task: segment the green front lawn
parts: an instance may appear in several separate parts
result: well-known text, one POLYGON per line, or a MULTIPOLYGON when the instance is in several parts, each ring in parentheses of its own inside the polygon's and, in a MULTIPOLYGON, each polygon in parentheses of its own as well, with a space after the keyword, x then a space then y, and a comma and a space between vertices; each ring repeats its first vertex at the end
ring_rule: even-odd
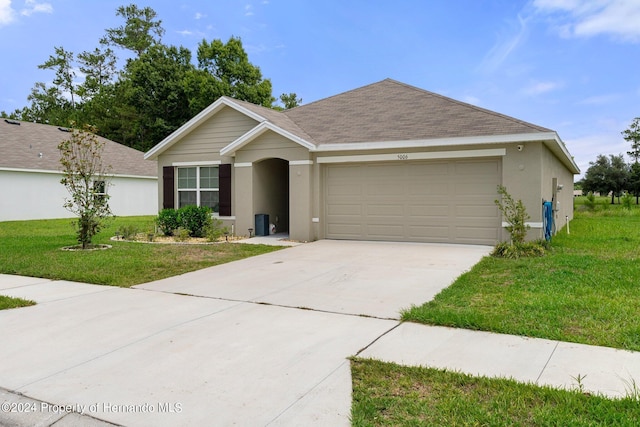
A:
POLYGON ((208 245, 184 245, 152 244, 129 242, 114 242, 109 240, 120 226, 133 225, 142 231, 153 228, 153 217, 126 217, 116 218, 94 239, 94 243, 104 243, 112 245, 112 249, 95 251, 61 251, 62 247, 76 245, 75 234, 70 219, 5 222, 0 222, 0 273, 21 275, 125 287, 181 274, 195 270, 281 249, 273 246, 231 243, 208 245))
POLYGON ((640 210, 636 206, 630 211, 616 205, 594 212, 580 211, 570 225, 570 236, 563 230, 553 238, 552 251, 546 257, 512 260, 487 257, 445 289, 433 301, 412 308, 403 313, 403 320, 425 323, 568 341, 640 351, 640 210))
POLYGON ((438 369, 419 367, 406 367, 365 359, 355 359, 351 361, 353 390, 352 425, 357 426, 584 426, 636 426, 640 424, 640 403, 635 395, 630 395, 623 399, 613 400, 581 393, 576 383, 576 390, 570 391, 519 383, 513 380, 478 377, 438 369))

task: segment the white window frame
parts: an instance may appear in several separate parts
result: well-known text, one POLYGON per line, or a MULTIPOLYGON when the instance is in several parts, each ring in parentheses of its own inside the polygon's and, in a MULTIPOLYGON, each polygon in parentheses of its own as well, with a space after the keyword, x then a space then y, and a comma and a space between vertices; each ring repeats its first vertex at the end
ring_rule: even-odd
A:
MULTIPOLYGON (((178 208, 182 208, 180 201, 180 192, 196 192, 196 205, 201 207, 201 192, 206 191, 217 192, 219 197, 219 187, 213 188, 203 188, 200 186, 201 168, 215 168, 218 172, 218 186, 219 184, 219 164, 200 164, 196 165, 176 166, 176 189, 177 195, 176 199, 178 208), (196 188, 180 188, 180 169, 193 169, 194 167, 196 171, 196 188)), ((220 212, 213 212, 214 216, 218 216, 220 212)))

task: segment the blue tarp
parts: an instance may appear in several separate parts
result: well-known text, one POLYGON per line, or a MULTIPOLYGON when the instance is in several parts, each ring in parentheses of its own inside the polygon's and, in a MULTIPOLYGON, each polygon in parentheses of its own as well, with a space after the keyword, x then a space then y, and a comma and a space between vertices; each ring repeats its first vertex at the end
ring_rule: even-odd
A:
POLYGON ((553 209, 552 202, 546 200, 543 204, 543 216, 544 236, 547 241, 550 241, 552 236, 554 226, 553 209))

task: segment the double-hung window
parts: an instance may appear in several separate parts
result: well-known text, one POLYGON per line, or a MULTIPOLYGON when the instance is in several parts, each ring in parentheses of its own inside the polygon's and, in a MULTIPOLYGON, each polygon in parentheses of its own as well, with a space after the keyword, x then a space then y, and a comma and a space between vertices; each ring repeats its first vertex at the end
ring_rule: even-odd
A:
POLYGON ((177 181, 178 197, 178 208, 188 205, 206 206, 211 208, 214 213, 219 213, 219 179, 218 166, 205 166, 197 167, 177 167, 178 177, 177 181))

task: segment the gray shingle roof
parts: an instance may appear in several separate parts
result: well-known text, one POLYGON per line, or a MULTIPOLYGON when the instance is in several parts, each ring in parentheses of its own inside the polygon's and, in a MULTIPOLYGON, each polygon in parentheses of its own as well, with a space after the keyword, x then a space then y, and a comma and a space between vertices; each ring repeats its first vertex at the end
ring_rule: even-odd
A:
POLYGON ((229 98, 235 103, 242 106, 259 115, 280 128, 297 136, 309 142, 314 143, 314 139, 296 124, 291 118, 279 111, 243 101, 232 99, 234 98, 229 98))
MULTIPOLYGON (((60 171, 60 154, 57 148, 59 143, 70 138, 71 133, 62 131, 56 126, 19 121, 20 125, 10 124, 4 119, 0 119, 0 167, 39 170, 60 171)), ((97 137, 105 143, 102 159, 105 165, 110 165, 112 174, 143 176, 157 176, 157 165, 155 161, 144 160, 142 152, 101 137, 97 137)))
POLYGON ((554 131, 411 86, 389 79, 282 112, 296 125, 311 137, 311 141, 319 145, 342 143, 415 140, 445 138, 518 134, 554 131))

